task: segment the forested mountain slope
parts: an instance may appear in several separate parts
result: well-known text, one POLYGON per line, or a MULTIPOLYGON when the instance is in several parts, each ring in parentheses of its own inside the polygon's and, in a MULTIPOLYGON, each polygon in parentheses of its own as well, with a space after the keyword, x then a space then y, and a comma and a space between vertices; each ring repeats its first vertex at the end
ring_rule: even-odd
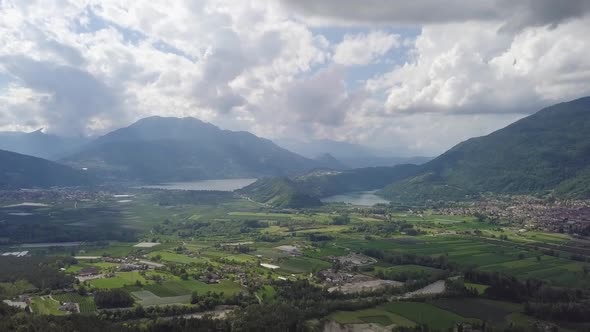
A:
POLYGON ((438 157, 420 167, 418 176, 391 184, 381 192, 385 197, 394 199, 405 198, 456 198, 485 192, 520 194, 545 192, 553 189, 560 195, 576 197, 588 197, 590 181, 590 96, 546 108, 489 135, 470 139, 457 145, 438 157))
POLYGON ((2 150, 0 150, 0 188, 29 188, 59 186, 70 186, 87 185, 91 183, 91 179, 85 172, 72 169, 72 168, 39 158, 2 150))

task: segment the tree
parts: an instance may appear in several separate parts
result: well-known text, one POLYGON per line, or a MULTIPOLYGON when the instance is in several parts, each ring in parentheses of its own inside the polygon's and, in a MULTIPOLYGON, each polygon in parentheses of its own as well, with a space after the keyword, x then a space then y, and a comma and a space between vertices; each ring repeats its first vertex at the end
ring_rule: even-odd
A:
POLYGON ((94 299, 95 303, 98 308, 120 308, 131 307, 134 302, 133 298, 126 292, 120 289, 115 289, 111 290, 103 290, 95 292, 94 299))
POLYGON ((80 285, 77 291, 79 295, 83 296, 87 295, 87 290, 85 286, 84 285, 80 285))

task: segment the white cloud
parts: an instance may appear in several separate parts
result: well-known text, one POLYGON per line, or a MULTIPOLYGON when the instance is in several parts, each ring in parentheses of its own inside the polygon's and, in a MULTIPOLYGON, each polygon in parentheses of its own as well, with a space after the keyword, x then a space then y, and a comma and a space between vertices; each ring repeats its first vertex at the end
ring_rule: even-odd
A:
POLYGON ((335 48, 333 59, 336 63, 344 65, 366 65, 374 61, 378 58, 384 55, 391 49, 400 45, 400 36, 386 33, 382 31, 374 31, 367 34, 363 34, 345 35, 343 40, 335 48))
POLYGON ((554 28, 542 27, 528 28, 514 35, 495 33, 502 23, 491 23, 471 22, 423 27, 422 33, 416 40, 413 59, 390 72, 368 81, 367 88, 375 93, 382 91, 387 92, 386 112, 508 113, 530 113, 549 104, 590 94, 590 87, 587 83, 590 78, 590 58, 583 56, 590 51, 590 45, 584 41, 584 32, 590 25, 590 18, 564 23, 554 28))
MULTIPOLYGON (((238 112, 265 90, 279 89, 297 75, 326 60, 327 41, 313 34, 303 25, 288 19, 281 7, 273 6, 271 1, 242 1, 238 4, 232 1, 174 2, 98 1, 49 5, 34 3, 26 6, 17 1, 0 2, 0 41, 4 46, 0 52, 0 56, 25 57, 31 61, 64 66, 87 73, 89 77, 104 86, 104 90, 120 96, 113 107, 106 107, 89 118, 81 109, 70 117, 66 116, 68 112, 45 112, 44 116, 50 131, 63 133, 68 131, 58 124, 61 119, 72 126, 78 125, 74 130, 90 132, 107 130, 147 115, 194 116, 223 123, 232 111, 238 112)), ((22 70, 7 63, 0 63, 0 68, 18 84, 47 93, 55 100, 75 100, 78 96, 68 93, 67 82, 51 82, 61 94, 57 95, 46 87, 34 86, 22 70)))
POLYGON ((267 137, 300 136, 353 141, 412 154, 434 154, 448 148, 459 140, 489 132, 543 106, 590 94, 590 44, 586 42, 590 21, 587 16, 588 2, 579 1, 557 2, 544 0, 506 1, 428 1, 396 2, 384 0, 351 1, 264 0, 142 1, 118 0, 0 1, 0 130, 31 130, 44 127, 53 132, 98 134, 149 115, 194 116, 231 129, 248 130, 267 137), (416 36, 391 29, 408 24, 420 33, 416 36), (310 27, 309 22, 329 23, 328 32, 310 27))

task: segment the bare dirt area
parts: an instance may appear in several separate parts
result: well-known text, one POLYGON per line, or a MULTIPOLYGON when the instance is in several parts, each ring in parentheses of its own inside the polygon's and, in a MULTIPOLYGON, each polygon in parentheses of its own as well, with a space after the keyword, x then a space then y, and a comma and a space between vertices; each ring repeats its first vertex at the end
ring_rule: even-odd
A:
POLYGON ((346 266, 363 266, 373 264, 377 262, 377 260, 371 257, 361 254, 356 254, 352 253, 345 256, 332 257, 334 258, 331 258, 337 260, 341 263, 346 266))
POLYGON ((357 293, 365 291, 374 291, 384 287, 389 286, 398 287, 404 284, 401 282, 389 280, 382 280, 377 280, 364 281, 360 282, 348 283, 342 285, 329 288, 328 291, 329 292, 339 291, 345 294, 350 294, 357 293))
POLYGON ((340 324, 334 321, 330 321, 324 325, 324 329, 323 332, 385 332, 392 331, 393 325, 384 327, 377 324, 372 323, 360 324, 340 324))
POLYGON ((434 295, 443 293, 446 289, 444 280, 439 280, 435 282, 426 286, 425 287, 415 291, 411 292, 409 292, 400 297, 401 298, 409 298, 421 296, 434 295))

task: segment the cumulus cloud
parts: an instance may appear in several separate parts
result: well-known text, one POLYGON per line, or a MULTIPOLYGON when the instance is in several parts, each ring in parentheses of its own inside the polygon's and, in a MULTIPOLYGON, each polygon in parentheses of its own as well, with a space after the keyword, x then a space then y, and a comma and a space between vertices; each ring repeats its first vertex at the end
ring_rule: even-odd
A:
POLYGON ((367 34, 349 34, 345 35, 342 41, 335 48, 333 59, 336 63, 346 65, 366 65, 374 61, 388 52, 392 48, 399 46, 400 42, 400 35, 390 34, 380 31, 374 31, 367 34))
POLYGON ((425 27, 415 42, 414 59, 386 74, 368 81, 367 88, 373 91, 383 91, 387 93, 386 108, 387 112, 440 112, 463 113, 529 113, 549 104, 590 94, 590 87, 586 84, 590 78, 590 60, 583 55, 590 51, 590 45, 584 42, 584 32, 590 25, 590 20, 586 18, 563 24, 555 28, 541 27, 527 29, 513 36, 498 34, 494 32, 501 23, 460 23, 425 27))
POLYGON ((311 0, 235 0, 171 1, 90 0, 34 1, 0 0, 0 130, 31 130, 43 127, 60 134, 100 134, 149 115, 194 116, 230 129, 248 130, 269 138, 301 136, 343 140, 391 149, 392 153, 435 154, 468 137, 486 133, 549 104, 589 94, 590 62, 586 32, 590 26, 588 1, 510 0, 467 1, 311 0), (397 28, 410 26, 412 33, 397 28))
POLYGON ((345 80, 345 73, 343 69, 338 67, 331 67, 319 71, 310 78, 295 82, 286 89, 282 103, 287 111, 296 117, 298 121, 310 124, 319 124, 329 126, 336 126, 341 124, 348 113, 358 107, 358 102, 363 98, 356 93, 348 91, 345 80))
POLYGON ((281 9, 270 2, 244 1, 237 4, 232 1, 173 2, 158 1, 144 2, 106 1, 99 2, 65 2, 46 6, 35 2, 4 1, 0 3, 0 41, 4 46, 0 51, 5 72, 18 87, 41 91, 51 97, 52 103, 40 105, 63 111, 44 111, 44 118, 55 132, 69 133, 60 123, 68 123, 74 132, 102 132, 135 119, 154 114, 177 116, 195 116, 205 120, 223 122, 227 118, 252 107, 246 104, 268 89, 275 89, 293 80, 295 76, 324 61, 327 46, 325 39, 314 35, 303 25, 287 19, 281 9), (75 90, 76 80, 44 82, 42 87, 33 78, 35 70, 40 70, 40 77, 49 74, 79 73, 76 79, 86 78, 75 90), (18 65, 17 59, 29 59, 31 67, 18 65), (63 121, 59 119, 75 113, 77 121, 63 121), (80 98, 87 95, 89 105, 80 105, 80 98), (94 91, 81 91, 85 86, 94 91))
POLYGON ((49 129, 60 133, 69 132, 73 134, 83 134, 83 132, 76 132, 79 128, 84 128, 88 122, 106 112, 113 112, 118 105, 117 96, 114 92, 90 74, 77 68, 38 61, 23 56, 1 57, 0 63, 5 71, 36 92, 46 96, 39 100, 42 111, 39 116, 47 121, 50 125, 49 129))

